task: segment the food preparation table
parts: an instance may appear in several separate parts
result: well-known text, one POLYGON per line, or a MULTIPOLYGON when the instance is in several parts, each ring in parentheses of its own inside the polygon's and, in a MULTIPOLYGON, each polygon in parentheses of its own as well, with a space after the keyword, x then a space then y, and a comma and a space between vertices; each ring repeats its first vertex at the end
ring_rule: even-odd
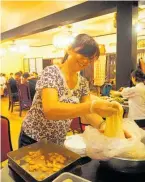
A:
MULTIPOLYGON (((122 173, 109 169, 102 165, 100 165, 99 161, 95 160, 91 160, 91 161, 81 166, 76 166, 72 171, 68 171, 75 174, 79 176, 89 180, 93 182, 145 182, 145 173, 134 174, 130 174, 122 173)), ((9 168, 7 164, 1 171, 1 176, 2 174, 1 181, 2 182, 24 182, 21 177, 18 176, 15 172, 10 169, 9 168)))

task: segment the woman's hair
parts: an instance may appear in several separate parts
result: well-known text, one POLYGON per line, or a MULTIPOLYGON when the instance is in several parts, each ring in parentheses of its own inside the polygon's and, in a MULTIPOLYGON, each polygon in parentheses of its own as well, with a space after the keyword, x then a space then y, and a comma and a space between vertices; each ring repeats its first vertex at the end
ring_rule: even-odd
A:
MULTIPOLYGON (((100 55, 100 52, 99 47, 95 40, 90 36, 86 34, 80 34, 76 36, 74 40, 70 46, 70 47, 74 49, 78 48, 78 50, 74 51, 86 57, 90 58, 95 55, 97 57, 101 56, 100 55)), ((67 59, 69 55, 67 54, 69 53, 66 53, 63 59, 62 63, 64 63, 67 59)))
POLYGON ((138 69, 134 70, 131 74, 131 76, 135 78, 136 82, 144 82, 145 80, 145 74, 140 70, 142 69, 138 69))
POLYGON ((138 62, 138 67, 136 68, 141 69, 141 65, 140 58, 138 62))

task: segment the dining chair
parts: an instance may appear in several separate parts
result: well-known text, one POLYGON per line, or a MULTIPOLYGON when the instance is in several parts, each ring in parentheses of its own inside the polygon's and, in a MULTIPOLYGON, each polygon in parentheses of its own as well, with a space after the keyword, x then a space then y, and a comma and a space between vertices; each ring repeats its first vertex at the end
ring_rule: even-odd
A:
POLYGON ((9 118, 3 117, 5 116, 0 116, 1 118, 1 162, 5 161, 8 157, 7 158, 7 153, 13 150, 12 147, 11 139, 10 128, 10 123, 8 119, 9 118))
POLYGON ((25 83, 27 84, 19 84, 17 85, 18 91, 19 100, 20 110, 19 116, 21 116, 22 112, 22 110, 26 109, 30 109, 30 108, 32 104, 32 102, 30 94, 29 83, 25 83))
POLYGON ((78 118, 74 118, 71 123, 70 128, 73 133, 73 134, 78 133, 82 133, 83 132, 82 128, 81 121, 80 117, 76 117, 78 118))
POLYGON ((13 108, 14 106, 18 106, 19 104, 19 102, 18 93, 12 93, 12 92, 11 88, 10 83, 7 83, 6 85, 8 90, 9 102, 8 110, 12 109, 11 110, 11 112, 13 112, 13 108))

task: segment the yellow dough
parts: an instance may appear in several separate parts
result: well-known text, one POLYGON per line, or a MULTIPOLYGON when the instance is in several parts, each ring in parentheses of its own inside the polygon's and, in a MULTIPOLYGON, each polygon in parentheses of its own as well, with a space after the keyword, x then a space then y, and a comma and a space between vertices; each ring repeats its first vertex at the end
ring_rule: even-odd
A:
POLYGON ((121 138, 125 138, 123 129, 122 118, 122 113, 119 114, 119 113, 116 115, 114 115, 110 117, 106 118, 106 125, 104 133, 105 136, 112 137, 121 138))
MULTIPOLYGON (((125 137, 123 129, 123 125, 122 120, 123 120, 122 116, 122 112, 121 112, 117 114, 107 118, 106 121, 106 125, 104 133, 105 136, 114 138, 118 138, 125 139, 125 137)), ((139 142, 137 147, 136 145, 135 145, 130 148, 129 150, 124 153, 122 153, 120 157, 126 158, 137 159, 141 159, 145 158, 145 145, 143 143, 139 142)))

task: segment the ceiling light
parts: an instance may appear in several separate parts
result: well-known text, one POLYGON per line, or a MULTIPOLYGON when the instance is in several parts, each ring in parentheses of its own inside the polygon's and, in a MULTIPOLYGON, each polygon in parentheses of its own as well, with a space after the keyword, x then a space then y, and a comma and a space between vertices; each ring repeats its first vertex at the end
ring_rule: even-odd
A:
POLYGON ((69 25, 64 28, 66 29, 62 29, 64 30, 59 32, 61 33, 56 34, 53 39, 53 45, 57 48, 61 49, 65 49, 67 47, 74 41, 74 37, 76 36, 76 33, 72 32, 72 25, 69 25))
POLYGON ((106 25, 106 29, 107 31, 111 31, 112 27, 111 23, 106 25))
POLYGON ((16 52, 17 51, 17 47, 14 40, 13 39, 12 44, 9 45, 9 50, 12 52, 16 52))
POLYGON ((136 32, 140 32, 142 29, 142 28, 141 24, 137 24, 135 28, 136 30, 136 32))
POLYGON ((30 47, 27 45, 20 45, 18 49, 20 53, 25 53, 29 51, 30 47))
POLYGON ((6 49, 2 48, 0 48, 0 56, 4 56, 6 52, 6 49))
POLYGON ((74 36, 72 35, 66 35, 61 34, 54 36, 53 43, 53 44, 56 48, 60 48, 61 49, 62 48, 63 49, 69 46, 74 40, 74 36))
POLYGON ((17 50, 17 49, 16 45, 11 45, 9 48, 10 51, 12 52, 16 52, 17 50))

